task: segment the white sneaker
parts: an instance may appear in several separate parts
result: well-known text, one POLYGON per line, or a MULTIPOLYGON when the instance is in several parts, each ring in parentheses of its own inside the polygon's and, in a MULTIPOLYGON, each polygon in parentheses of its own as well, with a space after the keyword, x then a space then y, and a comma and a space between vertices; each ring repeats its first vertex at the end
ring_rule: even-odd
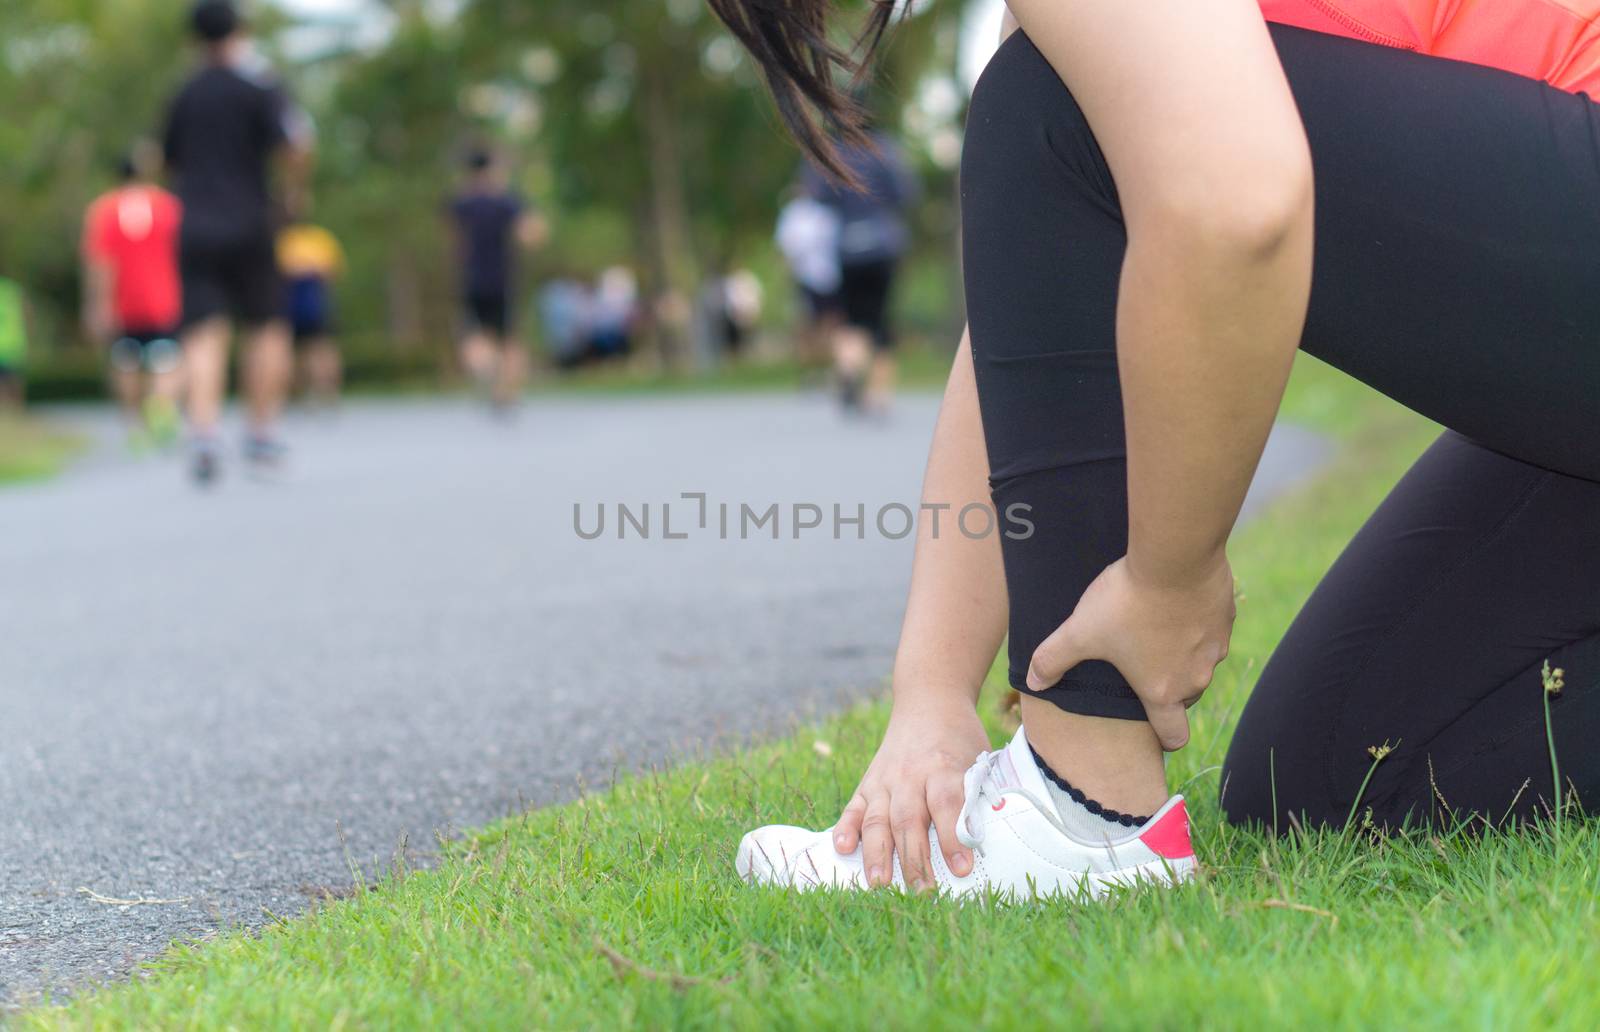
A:
MULTIPOLYGON (((1100 897, 1113 886, 1143 883, 1174 884, 1191 878, 1196 866, 1184 800, 1175 794, 1140 829, 1109 828, 1102 841, 1085 841, 1070 834, 1060 822, 1042 776, 1032 758, 1024 733, 1021 729, 1006 749, 980 754, 965 776, 965 801, 956 825, 959 840, 973 851, 974 869, 965 877, 955 876, 945 864, 934 829, 929 827, 930 854, 939 891, 963 896, 993 893, 1010 900, 1055 895, 1100 897)), ((861 848, 843 856, 833 847, 832 830, 816 831, 774 824, 744 835, 734 863, 739 877, 752 884, 773 884, 804 890, 822 887, 868 888, 861 848)), ((893 885, 905 888, 898 855, 893 870, 893 885)))

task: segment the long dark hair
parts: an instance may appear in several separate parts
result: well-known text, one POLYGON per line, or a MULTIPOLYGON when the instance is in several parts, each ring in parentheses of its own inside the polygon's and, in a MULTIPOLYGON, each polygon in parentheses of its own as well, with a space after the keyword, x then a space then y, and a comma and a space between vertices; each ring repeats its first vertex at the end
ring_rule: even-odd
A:
POLYGON ((862 84, 871 58, 894 15, 897 0, 869 0, 870 7, 863 30, 852 47, 844 50, 829 40, 827 23, 833 4, 830 0, 708 0, 710 7, 759 64, 784 123, 804 150, 821 166, 845 182, 854 178, 839 160, 834 140, 855 144, 864 141, 866 112, 850 93, 862 84), (838 72, 848 76, 851 84, 844 88, 838 81, 838 72))

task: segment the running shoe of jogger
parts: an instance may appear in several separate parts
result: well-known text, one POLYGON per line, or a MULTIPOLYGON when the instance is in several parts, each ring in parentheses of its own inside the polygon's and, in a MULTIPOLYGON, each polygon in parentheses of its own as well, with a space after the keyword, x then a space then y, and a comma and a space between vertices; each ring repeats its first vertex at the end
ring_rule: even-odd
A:
MULTIPOLYGON (((987 495, 1000 512, 1027 505, 1033 533, 1002 537, 994 550, 920 547, 896 674, 896 715, 869 778, 867 821, 854 800, 831 839, 843 864, 860 842, 871 866, 881 863, 886 798, 946 825, 949 804, 978 813, 973 785, 947 804, 949 769, 894 779, 932 749, 983 735, 971 709, 989 659, 1005 635, 1031 755, 1065 826, 1109 813, 1107 806, 1154 806, 1164 793, 1159 746, 1181 747, 1188 734, 1184 714, 1225 654, 1233 591, 1225 556, 1188 582, 1141 582, 1131 571, 1133 527, 1146 547, 1191 536, 1200 510, 1231 523, 1261 439, 1242 434, 1244 408, 1275 406, 1291 355, 1286 347, 1276 379, 1242 358, 1241 313, 1279 314, 1281 291, 1240 297, 1213 268, 1151 259, 1150 225, 1185 217, 1179 208, 1125 208, 1132 198, 1184 196, 1161 186, 1163 150, 1137 149, 1158 127, 1092 122, 1086 108, 1124 115, 1162 92, 1099 91, 1083 108, 1060 74, 1066 53, 1082 61, 1080 86, 1105 88, 1104 53, 1120 73, 1158 78, 1170 67, 1138 44, 1079 52, 1085 30, 1163 32, 1166 59, 1186 68, 1174 34, 1152 18, 1227 19, 1271 112, 1300 123, 1311 169, 1283 213, 1230 228, 1243 277, 1292 254, 1310 289, 1304 317, 1277 321, 1285 339, 1446 427, 1345 550, 1279 645, 1244 710, 1218 781, 1223 813, 1231 821, 1275 828, 1341 826, 1358 805, 1379 829, 1462 817, 1532 819, 1555 799, 1540 669, 1600 671, 1600 247, 1600 107, 1584 94, 1600 85, 1600 39, 1580 32, 1600 3, 1460 5, 1447 35, 1394 0, 1268 4, 1305 21, 1266 27, 1227 3, 1159 11, 1016 0, 1042 41, 1016 32, 990 62, 972 98, 963 157, 963 250, 970 337, 958 353, 929 461, 929 485, 987 495), (1166 627, 1203 628, 1208 651, 1159 693, 1125 675, 1170 652, 1166 627), (1233 300, 1179 357, 1163 344, 1193 334, 1207 295, 1148 291, 1162 277, 1197 280, 1233 300), (1227 418, 1208 426, 1204 406, 1222 387, 1196 388, 1223 360, 1260 375, 1236 379, 1227 418), (1150 441, 1193 460, 1186 474, 1130 497, 1138 465, 1161 467, 1150 441), (1131 296, 1140 346, 1138 367, 1124 354, 1131 296), (1154 354, 1192 363, 1184 378, 1151 364, 1154 354), (1118 183, 1108 151, 1146 175, 1118 183), (1180 389, 1153 418, 1152 383, 1180 389), (1364 16, 1310 23, 1329 7, 1364 16), (1351 25, 1385 25, 1382 45, 1351 25), (918 721, 908 744, 899 718, 918 721), (1170 332, 1152 333, 1157 310, 1170 332)), ((1562 775, 1583 799, 1600 793, 1600 683, 1589 674, 1549 702, 1562 775)), ((712 1, 758 53, 776 37, 751 32, 746 17, 783 17, 737 0, 712 1)), ((1161 237, 1160 258, 1217 228, 1214 212, 1161 237)), ((1244 171, 1268 187, 1299 149, 1291 132, 1275 163, 1244 171)), ((934 869, 967 847, 955 831, 929 840, 934 869)))
POLYGON ((219 426, 225 394, 230 344, 235 322, 246 331, 243 371, 247 428, 243 451, 246 462, 263 471, 278 466, 285 452, 277 424, 290 382, 292 357, 275 245, 277 215, 272 192, 273 164, 278 163, 285 208, 301 206, 312 140, 310 123, 249 49, 244 22, 230 0, 201 0, 191 10, 191 27, 203 51, 202 64, 170 103, 163 146, 184 211, 180 243, 180 267, 184 299, 181 341, 186 364, 192 476, 202 484, 214 479, 220 467, 219 426))

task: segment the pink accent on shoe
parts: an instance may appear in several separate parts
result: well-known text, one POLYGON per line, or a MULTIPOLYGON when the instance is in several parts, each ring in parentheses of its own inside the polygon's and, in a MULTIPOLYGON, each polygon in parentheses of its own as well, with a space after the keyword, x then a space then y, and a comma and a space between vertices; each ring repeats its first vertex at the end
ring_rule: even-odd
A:
POLYGON ((1156 822, 1139 836, 1140 841, 1158 856, 1171 860, 1190 858, 1195 854, 1191 842, 1185 801, 1181 800, 1156 822))

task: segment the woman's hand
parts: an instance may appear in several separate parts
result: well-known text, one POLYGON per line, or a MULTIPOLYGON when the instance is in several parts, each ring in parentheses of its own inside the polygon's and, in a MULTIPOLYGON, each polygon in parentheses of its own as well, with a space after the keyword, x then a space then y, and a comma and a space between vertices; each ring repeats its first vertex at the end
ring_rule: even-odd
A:
POLYGON ((1195 702, 1211 682, 1215 667, 1226 657, 1235 615, 1232 574, 1224 555, 1207 565, 1190 583, 1156 584, 1139 578, 1125 556, 1104 570, 1086 590, 1070 617, 1034 651, 1026 683, 1035 691, 1052 687, 1070 668, 1088 659, 1108 660, 1126 678, 1143 703, 1148 719, 1165 749, 1172 752, 1186 744, 1190 735, 1185 709, 1195 702))
POLYGON ((834 829, 834 847, 843 855, 861 845, 869 884, 875 888, 892 883, 893 857, 898 853, 906 885, 916 889, 935 888, 927 831, 931 823, 935 828, 946 865, 959 877, 972 871, 972 856, 956 837, 956 825, 963 803, 963 776, 978 754, 991 747, 974 707, 965 700, 953 700, 953 706, 937 712, 924 707, 915 712, 894 711, 882 744, 834 829))

